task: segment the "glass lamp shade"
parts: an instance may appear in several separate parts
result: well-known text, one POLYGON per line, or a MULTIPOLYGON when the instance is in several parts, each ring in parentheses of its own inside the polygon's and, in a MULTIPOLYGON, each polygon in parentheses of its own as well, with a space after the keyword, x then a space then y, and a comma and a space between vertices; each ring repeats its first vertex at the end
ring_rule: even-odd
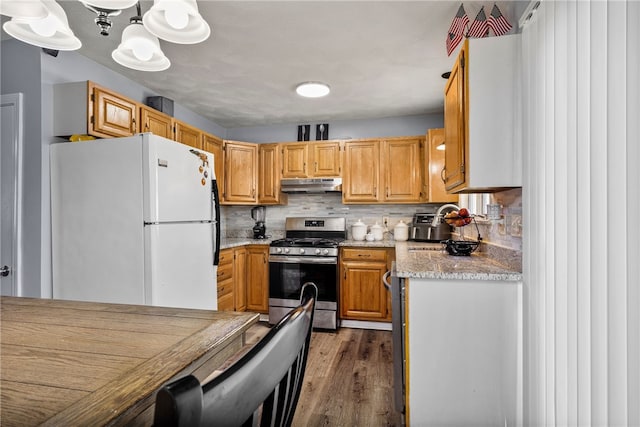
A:
POLYGON ((44 19, 49 14, 48 9, 44 6, 40 0, 2 0, 0 3, 0 15, 8 16, 23 19, 44 19))
POLYGON ((109 10, 121 10, 129 8, 135 6, 138 0, 80 0, 84 3, 98 8, 109 10))
POLYGON ((147 31, 141 24, 134 23, 126 27, 122 34, 122 41, 118 48, 112 52, 112 58, 118 63, 126 67, 142 71, 161 71, 170 67, 170 61, 161 50, 158 39, 147 31))
POLYGON ((154 0, 154 5, 143 15, 143 24, 153 35, 164 40, 180 44, 193 44, 201 42, 207 39, 210 34, 210 27, 198 12, 198 8, 195 0, 154 0))
POLYGON ((20 18, 16 16, 4 23, 3 28, 8 34, 17 39, 26 43, 45 48, 66 51, 79 49, 82 45, 81 41, 77 38, 69 27, 67 17, 62 7, 54 1, 46 0, 40 3, 45 8, 47 13, 44 18, 20 18))

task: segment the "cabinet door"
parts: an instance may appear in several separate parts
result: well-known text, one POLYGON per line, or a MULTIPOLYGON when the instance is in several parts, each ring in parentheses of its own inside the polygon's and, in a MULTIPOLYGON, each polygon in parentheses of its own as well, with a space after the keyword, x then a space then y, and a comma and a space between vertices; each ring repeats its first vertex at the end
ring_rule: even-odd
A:
POLYGON ((259 144, 259 166, 258 189, 258 203, 263 204, 279 204, 281 199, 280 186, 280 146, 277 144, 259 144))
POLYGON ((232 141, 225 141, 224 146, 225 170, 224 188, 225 190, 223 194, 224 201, 234 204, 253 204, 257 203, 257 186, 258 146, 254 144, 232 141))
POLYGON ((386 262, 373 262, 341 261, 340 314, 342 319, 387 321, 391 318, 388 308, 388 297, 387 292, 382 283, 382 277, 386 271, 386 262))
POLYGON ((282 175, 283 178, 303 178, 309 176, 308 169, 308 161, 309 153, 308 148, 309 144, 292 144, 288 143, 282 145, 282 164, 283 162, 282 175))
POLYGON ((445 87, 445 111, 444 115, 445 129, 445 187, 448 192, 465 183, 465 148, 466 140, 465 121, 466 109, 464 101, 465 97, 465 69, 464 65, 466 50, 468 44, 466 40, 453 67, 449 78, 445 87))
POLYGON ((422 138, 410 138, 406 139, 390 139, 382 141, 383 151, 382 157, 383 161, 385 181, 384 195, 383 200, 386 202, 393 202, 416 203, 421 201, 422 177, 421 148, 422 138))
POLYGON ((202 149, 214 155, 214 169, 219 195, 222 196, 224 187, 224 169, 223 146, 223 141, 214 135, 204 133, 202 142, 203 144, 202 149))
POLYGON ((444 129, 440 128, 438 129, 429 129, 427 133, 426 144, 424 152, 425 158, 424 160, 425 192, 427 196, 426 202, 443 203, 458 203, 458 194, 447 194, 444 181, 445 155, 445 150, 437 148, 444 147, 445 135, 444 129))
POLYGON ((90 127, 93 134, 100 136, 122 137, 131 136, 138 132, 138 116, 139 104, 118 94, 97 86, 90 86, 91 95, 90 102, 93 114, 91 118, 92 122, 90 127))
POLYGON ((247 301, 246 296, 246 266, 247 254, 245 248, 243 247, 234 249, 233 275, 234 291, 234 303, 236 311, 245 311, 247 307, 246 305, 247 301))
POLYGON ((247 247, 247 310, 263 313, 268 313, 268 292, 269 288, 268 255, 269 246, 265 245, 252 245, 247 247))
POLYGON ((380 180, 380 145, 378 140, 364 140, 362 141, 345 142, 345 161, 343 179, 343 203, 369 203, 378 201, 378 195, 380 180))
POLYGON ((318 177, 339 177, 341 174, 341 161, 340 142, 327 142, 325 143, 313 143, 312 148, 313 152, 312 169, 313 176, 318 177))
POLYGON ((174 119, 174 140, 181 143, 192 147, 198 149, 202 149, 202 134, 200 130, 187 124, 180 121, 174 119))
POLYGON ((146 106, 141 106, 140 109, 141 125, 140 132, 150 132, 156 135, 173 140, 173 135, 172 118, 168 115, 146 106))

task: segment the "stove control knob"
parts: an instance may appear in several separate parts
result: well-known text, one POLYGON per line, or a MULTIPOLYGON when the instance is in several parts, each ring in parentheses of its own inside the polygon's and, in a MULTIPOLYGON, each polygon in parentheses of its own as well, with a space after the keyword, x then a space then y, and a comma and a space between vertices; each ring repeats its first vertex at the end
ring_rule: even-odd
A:
POLYGON ((289 253, 290 251, 290 249, 288 248, 284 248, 284 253, 289 253))
POLYGON ((299 254, 304 254, 305 253, 305 249, 303 248, 301 248, 299 252, 301 253, 299 254))
POLYGON ((324 255, 328 255, 329 254, 329 250, 328 249, 324 249, 323 252, 324 255))
POLYGON ((282 248, 279 247, 275 249, 276 253, 278 253, 278 254, 282 252, 282 248))
POLYGON ((320 249, 316 249, 315 252, 316 256, 317 255, 321 254, 321 250, 320 249))

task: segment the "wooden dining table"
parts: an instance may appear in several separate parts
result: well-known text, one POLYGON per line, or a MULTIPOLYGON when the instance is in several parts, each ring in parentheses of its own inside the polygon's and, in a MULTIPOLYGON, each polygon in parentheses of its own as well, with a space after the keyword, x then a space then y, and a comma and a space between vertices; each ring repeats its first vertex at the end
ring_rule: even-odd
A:
POLYGON ((146 306, 11 297, 0 297, 0 423, 3 427, 44 425, 55 426, 152 425, 156 391, 166 382, 192 373, 202 382, 243 347, 245 331, 259 319, 259 314, 146 306))

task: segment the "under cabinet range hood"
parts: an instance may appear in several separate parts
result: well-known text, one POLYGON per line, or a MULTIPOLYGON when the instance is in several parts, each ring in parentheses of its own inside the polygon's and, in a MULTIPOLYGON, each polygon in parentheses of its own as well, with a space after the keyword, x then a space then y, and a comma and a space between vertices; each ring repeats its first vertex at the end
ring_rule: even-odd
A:
POLYGON ((316 193, 337 192, 341 192, 342 188, 342 178, 287 178, 281 180, 281 191, 285 193, 316 193))

